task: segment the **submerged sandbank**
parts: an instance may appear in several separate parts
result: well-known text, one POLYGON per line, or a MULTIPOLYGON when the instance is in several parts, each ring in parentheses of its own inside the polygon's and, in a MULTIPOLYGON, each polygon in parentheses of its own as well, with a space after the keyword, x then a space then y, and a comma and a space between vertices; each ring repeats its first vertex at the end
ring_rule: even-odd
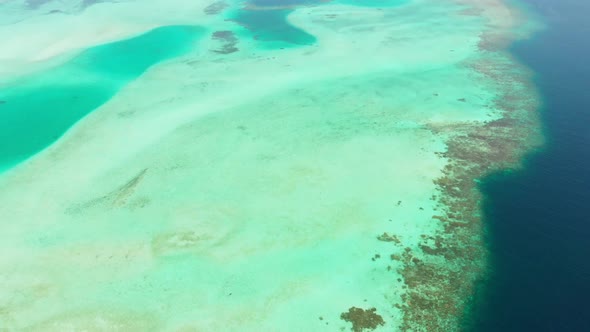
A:
MULTIPOLYGON (((227 21, 223 11, 194 18, 211 35, 181 57, 151 68, 72 128, 56 143, 0 178, 0 213, 7 222, 1 224, 0 274, 3 287, 0 301, 0 328, 42 330, 196 330, 285 331, 362 329, 362 320, 378 330, 456 331, 472 287, 485 265, 474 179, 493 168, 517 161, 519 153, 534 143, 536 97, 525 70, 496 45, 521 31, 509 7, 498 1, 481 2, 416 0, 392 7, 362 7, 333 3, 297 8, 287 17, 288 23, 315 37, 316 43, 296 47, 270 48, 235 22, 227 21), (220 31, 231 31, 236 51, 226 54, 219 51, 220 31)), ((105 2, 102 12, 129 13, 105 2)), ((154 9, 161 2, 151 1, 135 11, 154 9)), ((184 24, 186 17, 177 15, 166 23, 184 24)), ((206 8, 212 3, 202 2, 189 8, 206 8)), ((177 1, 179 8, 188 8, 188 2, 177 1)), ((239 8, 229 2, 227 10, 239 8)))

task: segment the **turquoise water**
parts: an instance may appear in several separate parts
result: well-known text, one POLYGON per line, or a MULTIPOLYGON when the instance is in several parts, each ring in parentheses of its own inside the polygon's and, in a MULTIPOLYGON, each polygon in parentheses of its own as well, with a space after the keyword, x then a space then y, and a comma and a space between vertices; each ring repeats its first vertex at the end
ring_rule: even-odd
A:
MULTIPOLYGON (((377 312, 386 324, 377 331, 449 331, 479 269, 479 225, 469 208, 474 202, 459 195, 440 198, 449 190, 471 191, 472 178, 451 179, 451 172, 476 166, 458 162, 452 165, 446 146, 455 137, 481 138, 470 130, 499 116, 492 104, 508 86, 527 95, 528 90, 503 78, 500 85, 474 71, 478 64, 502 67, 497 77, 511 77, 512 60, 502 53, 481 52, 474 44, 494 21, 462 16, 466 7, 436 0, 417 2, 406 7, 377 8, 403 4, 401 0, 362 2, 362 6, 299 8, 295 27, 286 19, 292 8, 266 6, 264 11, 236 7, 214 18, 215 4, 203 23, 212 34, 208 53, 192 51, 183 59, 182 74, 158 83, 158 75, 141 75, 152 65, 188 50, 201 35, 198 28, 172 27, 158 29, 139 37, 90 49, 62 66, 16 82, 0 92, 0 155, 5 165, 21 161, 54 141, 76 121, 115 97, 104 109, 51 148, 60 158, 39 157, 34 164, 2 175, 0 186, 0 248, 7 254, 0 262, 0 330, 60 331, 67 330, 174 331, 351 331, 370 331, 342 316, 356 311, 377 312), (150 113, 123 121, 133 132, 122 131, 110 121, 95 121, 97 115, 115 114, 122 101, 130 105, 151 104, 150 113), (231 48, 236 38, 256 35, 259 40, 228 57, 214 47, 231 48), (230 14, 238 13, 247 29, 223 21, 230 14), (296 50, 268 51, 280 45, 302 47, 296 50), (444 206, 459 199, 466 207, 444 206)), ((167 77, 178 73, 179 67, 167 62, 156 69, 167 77)), ((143 20, 185 20, 186 12, 175 18, 163 12, 143 20)), ((132 10, 157 12, 156 2, 139 4, 132 10)), ((113 17, 133 27, 125 10, 120 18, 114 3, 113 17)), ((164 5, 178 9, 183 1, 169 1, 164 5)), ((96 18, 90 16, 78 24, 92 24, 96 18)), ((480 160, 488 155, 473 152, 480 160)))
POLYGON ((63 65, 12 83, 10 87, 0 89, 0 169, 8 168, 22 161, 56 141, 64 132, 80 119, 112 98, 122 87, 142 74, 150 67, 160 62, 182 54, 190 50, 195 42, 203 33, 203 29, 189 26, 168 26, 155 29, 137 37, 88 49, 63 65))

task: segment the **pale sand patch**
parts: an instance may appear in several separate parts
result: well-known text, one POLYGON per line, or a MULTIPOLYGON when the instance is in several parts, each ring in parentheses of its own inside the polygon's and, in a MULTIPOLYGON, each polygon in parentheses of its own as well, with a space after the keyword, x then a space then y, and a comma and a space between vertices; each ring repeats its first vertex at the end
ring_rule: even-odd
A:
MULTIPOLYGON (((86 48, 134 36, 158 27, 168 25, 210 25, 220 18, 206 15, 203 10, 211 2, 206 0, 191 1, 185 0, 168 1, 164 0, 144 0, 140 2, 134 1, 101 2, 87 8, 82 11, 70 14, 66 12, 49 14, 47 9, 30 10, 22 4, 14 2, 4 5, 0 4, 0 73, 0 83, 9 78, 60 64, 86 48)), ((79 5, 79 0, 59 1, 55 8, 61 8, 65 10, 79 5)))
MULTIPOLYGON (((296 10, 288 20, 319 38, 316 47, 259 52, 252 41, 240 40, 241 52, 228 57, 208 52, 211 41, 206 39, 188 56, 153 68, 108 103, 71 129, 59 142, 1 178, 0 213, 11 222, 1 224, 0 247, 11 254, 0 260, 0 275, 5 290, 0 298, 0 328, 59 329, 64 326, 94 330, 158 330, 327 331, 350 326, 338 317, 350 307, 375 307, 387 323, 381 330, 394 330, 402 324, 401 310, 393 305, 403 303, 404 283, 399 273, 402 263, 389 255, 402 256, 407 248, 418 254, 423 234, 432 235, 442 227, 436 218, 435 179, 440 178, 447 161, 435 153, 444 151, 446 137, 427 130, 428 126, 477 125, 499 117, 493 103, 498 91, 462 63, 480 58, 478 44, 488 25, 485 18, 459 15, 463 8, 441 1, 418 0, 399 8, 382 10, 333 5, 296 10), (376 240, 383 232, 396 235, 400 243, 376 240)), ((187 24, 188 15, 202 6, 187 7, 186 13, 169 15, 164 10, 142 18, 143 10, 132 16, 133 3, 120 12, 110 7, 121 22, 133 22, 103 36, 103 42, 117 33, 132 34, 152 24, 187 24)), ((47 54, 57 54, 96 43, 99 39, 84 41, 86 30, 47 54)), ((160 9, 163 2, 150 1, 145 8, 160 9)), ((205 25, 208 19, 195 15, 192 23, 205 25)), ((98 5, 79 15, 97 15, 98 5)), ((35 47, 46 50, 49 37, 35 47)), ((214 22, 215 28, 228 23, 214 22)))

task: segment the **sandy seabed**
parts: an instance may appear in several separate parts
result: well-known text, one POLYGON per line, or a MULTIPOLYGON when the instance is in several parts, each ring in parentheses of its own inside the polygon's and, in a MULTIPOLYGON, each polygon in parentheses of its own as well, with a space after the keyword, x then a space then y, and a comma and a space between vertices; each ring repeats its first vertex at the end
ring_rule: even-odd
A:
POLYGON ((209 1, 152 0, 137 2, 103 2, 84 7, 78 1, 45 2, 29 7, 18 1, 0 1, 0 84, 9 85, 12 79, 63 64, 86 48, 137 35, 165 25, 199 25, 209 32, 188 54, 156 65, 75 126, 51 146, 0 177, 0 330, 67 331, 297 331, 372 330, 457 331, 475 283, 486 270, 475 179, 496 168, 515 166, 521 153, 540 143, 534 111, 539 103, 527 71, 502 49, 513 39, 526 37, 533 29, 518 9, 499 1, 415 0, 393 7, 363 7, 334 3, 297 8, 287 17, 291 24, 318 38, 313 46, 265 48, 242 27, 209 10, 209 1), (224 41, 214 37, 218 31, 235 31, 237 52, 218 52, 224 41))

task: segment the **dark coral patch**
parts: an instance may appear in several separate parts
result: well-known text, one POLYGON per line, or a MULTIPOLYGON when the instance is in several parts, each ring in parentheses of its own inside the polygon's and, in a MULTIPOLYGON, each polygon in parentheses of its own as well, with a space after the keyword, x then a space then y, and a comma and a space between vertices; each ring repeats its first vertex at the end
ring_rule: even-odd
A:
POLYGON ((348 322, 352 323, 352 331, 357 332, 361 332, 366 329, 373 330, 380 326, 384 325, 386 323, 380 315, 376 313, 376 308, 364 309, 359 308, 355 307, 351 307, 347 312, 341 314, 341 319, 348 322))
POLYGON ((228 7, 227 3, 223 1, 217 1, 205 7, 203 11, 208 15, 214 15, 218 14, 224 10, 228 7))
POLYGON ((223 42, 221 48, 213 50, 213 52, 221 54, 228 54, 236 52, 239 50, 236 46, 238 42, 238 39, 232 31, 217 31, 212 34, 212 40, 217 40, 223 42))
POLYGON ((377 236, 377 238, 379 241, 388 242, 393 242, 397 244, 401 244, 401 242, 397 236, 393 234, 394 235, 390 235, 386 232, 385 232, 381 235, 377 236))

